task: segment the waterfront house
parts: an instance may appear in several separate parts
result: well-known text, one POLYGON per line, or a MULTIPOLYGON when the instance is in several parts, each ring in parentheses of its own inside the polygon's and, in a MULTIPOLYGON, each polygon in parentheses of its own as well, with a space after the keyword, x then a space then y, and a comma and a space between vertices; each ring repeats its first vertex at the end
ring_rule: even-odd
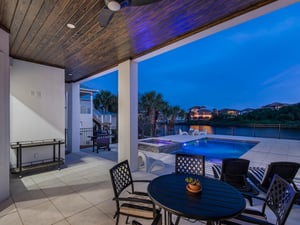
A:
MULTIPOLYGON (((129 159, 132 170, 137 169, 137 105, 138 93, 137 89, 138 63, 154 56, 236 25, 288 5, 298 2, 297 0, 266 0, 226 1, 226 8, 223 1, 175 1, 164 0, 144 6, 123 8, 120 12, 116 12, 108 25, 104 29, 99 22, 99 13, 104 5, 104 1, 95 0, 79 1, 60 0, 56 1, 20 1, 2 0, 0 4, 0 122, 0 201, 7 199, 10 193, 10 142, 27 141, 60 138, 64 140, 65 128, 69 131, 67 135, 67 149, 72 152, 78 152, 80 144, 80 83, 95 76, 103 76, 112 71, 118 71, 118 91, 119 101, 118 136, 119 147, 118 160, 129 159)), ((35 158, 45 157, 34 149, 30 154, 24 155, 24 160, 29 162, 35 158)), ((65 154, 62 148, 61 157, 65 154)))
POLYGON ((210 120, 212 117, 212 112, 209 110, 204 106, 195 106, 189 109, 189 119, 192 120, 210 120))

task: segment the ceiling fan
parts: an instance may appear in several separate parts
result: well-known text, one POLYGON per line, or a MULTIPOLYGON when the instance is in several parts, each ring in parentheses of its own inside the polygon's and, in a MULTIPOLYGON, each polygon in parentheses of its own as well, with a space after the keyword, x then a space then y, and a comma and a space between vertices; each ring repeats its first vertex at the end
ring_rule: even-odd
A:
POLYGON ((100 11, 99 18, 100 26, 102 27, 106 27, 109 23, 113 16, 115 12, 119 11, 121 8, 133 6, 141 6, 152 3, 157 2, 162 0, 104 0, 105 4, 105 5, 100 11))

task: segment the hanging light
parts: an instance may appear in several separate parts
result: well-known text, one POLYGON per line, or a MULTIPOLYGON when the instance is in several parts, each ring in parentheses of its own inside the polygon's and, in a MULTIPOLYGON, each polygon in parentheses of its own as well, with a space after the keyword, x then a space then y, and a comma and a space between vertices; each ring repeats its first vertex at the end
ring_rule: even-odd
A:
POLYGON ((107 6, 111 11, 119 11, 121 7, 120 3, 118 1, 112 0, 105 0, 105 3, 107 6))

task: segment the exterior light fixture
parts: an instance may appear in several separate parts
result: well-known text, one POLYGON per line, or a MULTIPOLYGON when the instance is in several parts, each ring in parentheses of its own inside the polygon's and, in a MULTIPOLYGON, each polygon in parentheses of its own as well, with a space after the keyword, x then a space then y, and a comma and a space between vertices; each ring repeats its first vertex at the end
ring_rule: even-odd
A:
POLYGON ((70 23, 69 22, 66 26, 71 29, 74 29, 75 27, 75 25, 70 23))
POLYGON ((109 9, 109 10, 114 11, 119 11, 121 7, 120 3, 118 1, 112 0, 105 0, 105 3, 109 9))

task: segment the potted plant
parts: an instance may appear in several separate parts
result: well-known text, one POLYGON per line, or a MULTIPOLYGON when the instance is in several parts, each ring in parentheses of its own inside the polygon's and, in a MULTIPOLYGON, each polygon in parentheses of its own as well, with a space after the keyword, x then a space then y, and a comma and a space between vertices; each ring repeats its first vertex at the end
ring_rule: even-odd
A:
POLYGON ((195 179, 191 177, 187 177, 186 179, 185 177, 185 181, 188 183, 187 186, 188 191, 194 192, 198 192, 201 191, 202 187, 201 189, 201 184, 199 180, 200 179, 195 179))

